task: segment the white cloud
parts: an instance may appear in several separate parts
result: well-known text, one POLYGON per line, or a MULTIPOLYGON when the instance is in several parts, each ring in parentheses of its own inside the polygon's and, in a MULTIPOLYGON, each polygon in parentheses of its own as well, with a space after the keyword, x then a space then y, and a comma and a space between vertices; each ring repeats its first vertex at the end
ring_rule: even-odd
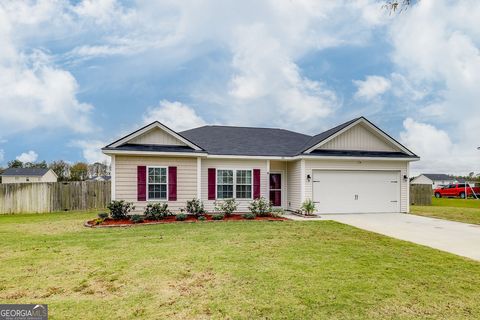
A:
POLYGON ((5 153, 3 149, 0 149, 0 165, 2 164, 5 159, 4 157, 5 153))
POLYGON ((35 162, 38 158, 38 154, 35 151, 31 150, 29 152, 23 153, 16 157, 16 159, 24 163, 31 162, 31 163, 35 162))
POLYGON ((181 131, 204 125, 205 123, 203 119, 197 115, 194 109, 186 105, 176 101, 172 102, 167 100, 162 100, 157 107, 151 108, 144 114, 143 119, 144 123, 147 124, 154 121, 158 121, 170 128, 176 131, 181 131))
POLYGON ((82 154, 85 160, 89 163, 93 163, 97 162, 104 163, 102 162, 110 163, 110 157, 102 153, 101 149, 107 144, 102 141, 98 140, 75 140, 71 141, 70 145, 74 147, 82 148, 82 154))
POLYGON ((353 80, 354 83, 358 88, 355 94, 355 98, 362 99, 371 100, 381 95, 387 91, 391 88, 391 81, 385 77, 372 75, 366 77, 365 81, 359 80, 353 80))
MULTIPOLYGON (((39 128, 68 128, 77 132, 89 132, 92 128, 89 117, 92 106, 78 101, 76 97, 78 90, 78 85, 74 77, 67 71, 60 69, 53 64, 51 58, 47 53, 37 50, 29 53, 17 50, 18 38, 14 41, 12 37, 20 29, 13 24, 19 22, 14 19, 21 17, 25 13, 21 10, 14 15, 6 11, 0 4, 0 43, 2 43, 2 50, 0 50, 0 87, 2 91, 0 98, 0 135, 5 136, 18 132, 39 128)), ((32 9, 32 19, 36 21, 35 15, 32 9)))

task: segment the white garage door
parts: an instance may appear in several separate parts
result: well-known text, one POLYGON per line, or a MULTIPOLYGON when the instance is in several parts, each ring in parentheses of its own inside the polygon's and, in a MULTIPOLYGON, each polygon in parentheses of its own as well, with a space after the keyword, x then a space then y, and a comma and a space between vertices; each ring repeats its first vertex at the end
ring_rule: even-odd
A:
POLYGON ((318 213, 365 213, 388 212, 400 212, 400 171, 313 171, 313 198, 318 213))

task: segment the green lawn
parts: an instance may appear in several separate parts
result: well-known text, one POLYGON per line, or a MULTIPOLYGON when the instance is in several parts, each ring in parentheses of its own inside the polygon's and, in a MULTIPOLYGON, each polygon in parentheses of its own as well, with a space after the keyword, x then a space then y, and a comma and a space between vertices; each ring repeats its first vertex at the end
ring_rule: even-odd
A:
POLYGON ((81 226, 86 219, 94 217, 95 213, 56 213, 58 214, 0 216, 0 237, 2 244, 0 255, 0 303, 48 303, 51 319, 81 318, 86 319, 207 319, 260 319, 471 319, 480 317, 480 263, 424 247, 382 236, 330 221, 284 222, 229 222, 161 225, 106 229, 91 229, 81 226))
POLYGON ((441 199, 433 198, 432 201, 432 206, 411 206, 411 213, 419 215, 439 218, 456 221, 475 224, 480 224, 480 200, 470 199, 440 198, 441 199))

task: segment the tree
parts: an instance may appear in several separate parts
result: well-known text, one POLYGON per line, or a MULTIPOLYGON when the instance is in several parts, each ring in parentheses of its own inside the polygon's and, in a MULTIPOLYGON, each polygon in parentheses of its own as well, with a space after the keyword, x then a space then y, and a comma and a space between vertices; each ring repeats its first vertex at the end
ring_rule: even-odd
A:
POLYGON ((11 168, 23 168, 23 166, 24 166, 22 161, 16 159, 8 162, 8 167, 11 168))
POLYGON ((110 171, 110 169, 106 162, 102 163, 98 162, 95 162, 95 163, 88 165, 88 175, 89 177, 93 177, 104 176, 109 175, 110 171))
POLYGON ((57 176, 59 181, 65 181, 69 179, 70 175, 71 165, 66 162, 62 160, 52 162, 49 166, 49 168, 53 170, 57 176))
POLYGON ((45 169, 48 168, 46 161, 41 161, 36 163, 28 162, 24 164, 24 168, 41 168, 45 169))
POLYGON ((88 164, 87 164, 83 162, 77 162, 71 167, 70 174, 70 180, 73 181, 83 181, 87 179, 88 177, 88 164))

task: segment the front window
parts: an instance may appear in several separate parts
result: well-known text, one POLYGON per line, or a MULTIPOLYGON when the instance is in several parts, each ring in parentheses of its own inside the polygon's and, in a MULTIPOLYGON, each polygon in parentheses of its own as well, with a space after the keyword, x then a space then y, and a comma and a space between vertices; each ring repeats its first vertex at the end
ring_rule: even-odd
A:
POLYGON ((220 199, 228 199, 233 198, 233 188, 234 190, 233 170, 218 170, 217 173, 217 198, 220 199))
POLYGON ((148 167, 148 200, 167 200, 167 168, 163 167, 148 167))
POLYGON ((237 170, 236 173, 236 198, 243 199, 250 199, 252 196, 252 171, 250 170, 237 170))

